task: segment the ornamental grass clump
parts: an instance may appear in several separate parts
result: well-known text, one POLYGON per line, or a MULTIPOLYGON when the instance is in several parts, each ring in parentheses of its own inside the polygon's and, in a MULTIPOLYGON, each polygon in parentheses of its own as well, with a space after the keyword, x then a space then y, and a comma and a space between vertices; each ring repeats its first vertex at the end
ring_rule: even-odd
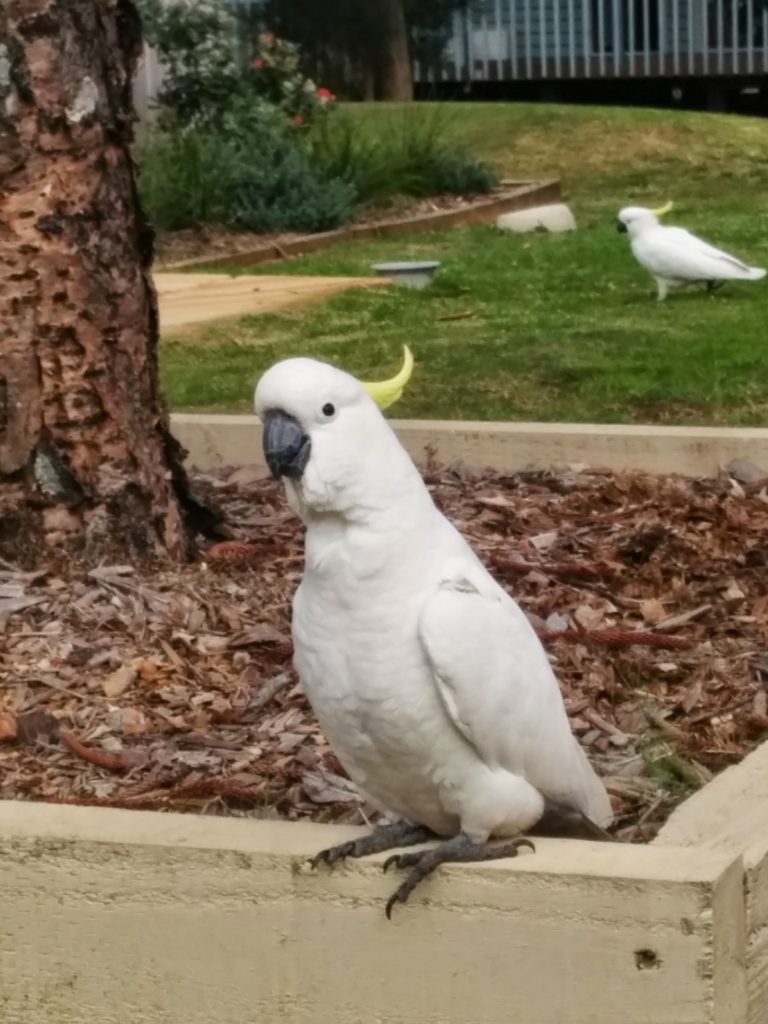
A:
POLYGON ((382 203, 397 197, 420 198, 444 194, 482 194, 490 192, 498 183, 498 177, 489 165, 473 156, 458 138, 451 121, 438 105, 431 109, 415 108, 376 113, 364 120, 352 110, 339 111, 332 119, 322 119, 316 124, 311 136, 313 162, 326 173, 353 185, 360 203, 382 203))

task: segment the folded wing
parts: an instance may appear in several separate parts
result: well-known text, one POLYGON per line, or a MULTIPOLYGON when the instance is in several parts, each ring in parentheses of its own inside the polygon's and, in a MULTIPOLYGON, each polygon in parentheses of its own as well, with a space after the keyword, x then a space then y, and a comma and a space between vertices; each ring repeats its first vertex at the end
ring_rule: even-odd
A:
POLYGON ((482 571, 469 564, 464 573, 453 572, 429 600, 420 620, 420 638, 432 668, 435 684, 452 722, 490 767, 498 766, 524 777, 548 799, 580 811, 602 826, 610 823, 611 811, 607 794, 570 730, 560 691, 544 650, 521 609, 488 577, 487 584, 482 571))
POLYGON ((638 241, 636 255, 654 275, 671 280, 703 280, 758 279, 766 275, 763 269, 750 267, 740 260, 700 239, 683 228, 671 227, 660 227, 638 241))

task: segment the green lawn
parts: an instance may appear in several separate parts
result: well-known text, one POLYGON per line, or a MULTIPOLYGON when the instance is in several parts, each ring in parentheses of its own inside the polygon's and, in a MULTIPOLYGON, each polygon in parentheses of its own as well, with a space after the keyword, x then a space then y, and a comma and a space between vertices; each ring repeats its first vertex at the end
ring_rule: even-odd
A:
MULTIPOLYGON (((248 410, 255 380, 267 365, 290 354, 314 354, 366 377, 388 374, 399 362, 402 342, 410 344, 418 361, 413 383, 397 407, 397 416, 450 418, 699 423, 765 423, 768 418, 768 282, 732 284, 710 297, 697 290, 675 294, 663 305, 651 300, 652 281, 632 259, 626 237, 615 232, 615 211, 629 202, 656 205, 672 197, 677 205, 668 222, 680 223, 759 266, 768 264, 768 122, 730 116, 659 111, 518 104, 463 104, 449 107, 454 130, 508 177, 560 176, 581 228, 572 234, 512 236, 484 226, 345 245, 280 265, 280 272, 366 274, 372 261, 434 257, 442 262, 434 287, 421 293, 392 288, 350 292, 309 307, 212 327, 161 346, 164 387, 173 408, 248 410), (473 312, 468 319, 442 320, 445 315, 473 312)), ((388 107, 361 107, 359 117, 392 117, 388 107)), ((260 272, 276 273, 274 263, 260 272)))

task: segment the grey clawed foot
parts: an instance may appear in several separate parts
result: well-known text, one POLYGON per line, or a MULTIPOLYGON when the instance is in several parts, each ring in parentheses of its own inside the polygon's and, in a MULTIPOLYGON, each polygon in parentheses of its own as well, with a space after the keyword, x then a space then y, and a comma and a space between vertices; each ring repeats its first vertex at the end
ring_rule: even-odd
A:
POLYGON ((347 858, 359 858, 397 847, 420 844, 436 837, 430 829, 404 821, 377 827, 372 833, 359 839, 345 842, 321 851, 308 861, 314 869, 321 864, 332 865, 347 858))
POLYGON ((331 866, 338 861, 351 856, 355 856, 356 841, 349 841, 321 851, 317 854, 308 861, 314 870, 322 863, 331 866))
POLYGON ((496 845, 485 843, 475 843, 463 832, 436 847, 423 851, 401 854, 395 854, 387 859, 382 867, 385 872, 392 866, 410 870, 408 875, 388 900, 385 907, 386 918, 391 919, 392 909, 396 903, 405 903, 414 889, 442 863, 475 862, 494 860, 517 856, 520 848, 525 847, 535 852, 535 845, 528 838, 518 838, 496 845))
POLYGON ((385 874, 393 864, 399 869, 403 869, 413 867, 417 865, 427 851, 420 851, 415 853, 402 853, 392 855, 385 860, 382 866, 382 870, 385 874))

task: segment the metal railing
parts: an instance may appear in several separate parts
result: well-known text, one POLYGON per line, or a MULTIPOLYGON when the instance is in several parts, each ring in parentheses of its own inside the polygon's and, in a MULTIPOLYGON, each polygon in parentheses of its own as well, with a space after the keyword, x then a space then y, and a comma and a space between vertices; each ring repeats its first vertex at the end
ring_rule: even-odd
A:
POLYGON ((416 64, 416 81, 526 81, 567 79, 744 76, 768 73, 768 0, 483 0, 470 9, 455 13, 451 35, 442 58, 435 67, 416 64))

